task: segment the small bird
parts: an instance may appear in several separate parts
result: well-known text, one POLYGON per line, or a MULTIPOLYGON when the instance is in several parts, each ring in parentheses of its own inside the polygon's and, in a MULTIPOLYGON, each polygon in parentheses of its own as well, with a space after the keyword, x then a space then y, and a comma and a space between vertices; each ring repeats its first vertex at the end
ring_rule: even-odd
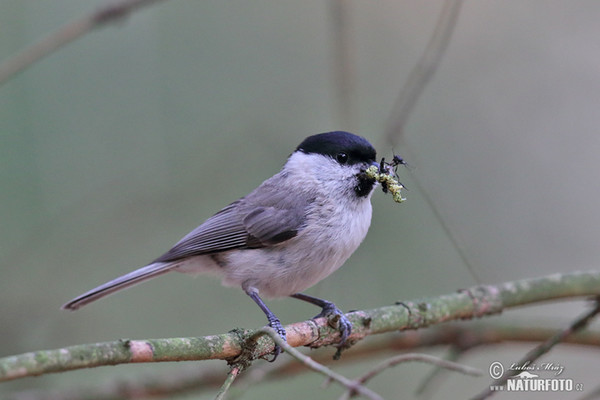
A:
MULTIPOLYGON (((377 166, 375 149, 365 138, 346 132, 335 131, 308 136, 288 158, 281 171, 265 181, 252 192, 227 206, 185 236, 168 251, 148 265, 103 284, 75 298, 62 306, 63 309, 74 310, 110 294, 171 271, 196 274, 207 273, 220 276, 224 286, 239 287, 265 312, 269 324, 285 341, 286 332, 277 316, 269 309, 260 296, 271 298, 290 296, 322 307, 322 312, 314 318, 335 315, 339 316, 340 346, 344 344, 351 332, 352 324, 332 302, 300 293, 328 276, 342 265, 358 247, 365 237, 370 226, 372 211, 370 199, 377 182, 363 172, 371 166, 377 166)), ((275 349, 275 358, 280 353, 278 345, 275 349)))

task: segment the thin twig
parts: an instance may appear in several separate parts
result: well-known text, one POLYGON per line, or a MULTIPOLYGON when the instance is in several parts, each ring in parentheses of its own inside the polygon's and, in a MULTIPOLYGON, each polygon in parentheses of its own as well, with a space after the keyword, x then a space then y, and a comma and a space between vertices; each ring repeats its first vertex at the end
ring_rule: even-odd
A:
POLYGON ((123 19, 137 9, 160 0, 123 0, 110 5, 105 6, 90 14, 76 19, 66 24, 57 30, 44 37, 36 43, 18 53, 7 60, 0 64, 0 85, 12 78, 46 56, 56 51, 60 48, 97 28, 109 23, 123 19))
POLYGON ((270 327, 266 327, 257 332, 259 333, 267 335, 286 352, 311 369, 340 384, 349 390, 352 390, 371 400, 383 400, 383 398, 376 393, 358 383, 355 382, 335 372, 323 365, 315 361, 292 347, 285 341, 270 327))
MULTIPOLYGON (((449 239, 452 246, 456 251, 459 257, 476 283, 482 283, 482 281, 478 274, 474 265, 470 260, 466 250, 465 242, 457 231, 458 230, 453 229, 450 222, 443 214, 441 210, 430 195, 428 190, 423 185, 417 175, 410 173, 413 178, 412 183, 425 201, 429 209, 432 210, 434 218, 442 229, 445 236, 449 239)), ((416 158, 411 156, 407 146, 405 150, 407 158, 413 160, 416 158)))
MULTIPOLYGON (((480 376, 483 374, 481 370, 427 354, 417 353, 409 353, 392 357, 379 364, 362 376, 353 381, 359 384, 363 385, 376 376, 384 371, 401 363, 412 361, 420 361, 432 364, 442 368, 473 376, 480 376)), ((355 396, 356 392, 350 388, 339 400, 347 400, 355 396)))
POLYGON ((356 110, 356 71, 355 44, 353 40, 351 20, 352 12, 352 3, 345 0, 329 0, 329 15, 331 19, 331 27, 333 42, 333 57, 330 58, 333 65, 333 71, 335 95, 335 104, 337 108, 338 123, 342 129, 352 131, 356 129, 358 122, 358 114, 356 110))
POLYGON ((412 361, 419 361, 432 364, 438 367, 472 376, 480 376, 484 373, 479 369, 427 354, 417 353, 409 353, 393 357, 381 363, 364 375, 357 379, 359 383, 364 384, 382 372, 401 363, 412 361))
POLYGON ((440 63, 444 53, 449 43, 459 15, 463 0, 446 0, 435 28, 434 32, 427 45, 424 52, 416 64, 411 71, 406 82, 402 88, 393 108, 391 116, 387 126, 386 135, 387 141, 393 145, 398 144, 403 138, 404 132, 404 127, 414 107, 424 90, 426 86, 436 71, 440 63))
POLYGON ((598 400, 600 397, 600 387, 596 387, 596 388, 590 391, 585 390, 588 392, 577 400, 598 400))
MULTIPOLYGON (((389 142, 393 145, 401 142, 404 138, 404 128, 413 109, 428 83, 436 72, 446 49, 450 41, 459 16, 463 0, 446 0, 432 36, 423 54, 411 72, 395 104, 386 133, 389 142)), ((462 240, 458 237, 458 233, 453 231, 426 189, 422 185, 418 177, 414 176, 414 180, 418 190, 422 195, 428 206, 433 212, 436 219, 456 250, 459 256, 477 283, 481 282, 475 271, 474 267, 467 256, 462 240)))
MULTIPOLYGON (((600 297, 597 297, 594 308, 579 317, 568 326, 534 348, 527 353, 516 365, 520 366, 531 364, 548 352, 556 345, 572 334, 585 328, 590 322, 600 311, 600 297)), ((493 387, 504 386, 509 379, 520 372, 517 368, 511 370, 507 370, 501 378, 493 382, 493 387)), ((475 400, 484 400, 496 392, 492 391, 490 385, 478 395, 472 398, 475 400)))
MULTIPOLYGON (((421 398, 424 398, 426 391, 430 388, 435 386, 435 382, 441 375, 444 369, 436 367, 427 375, 423 377, 421 383, 417 389, 415 390, 415 394, 421 398)), ((457 361, 459 357, 465 350, 464 346, 452 345, 445 359, 449 361, 457 361)), ((474 344, 468 348, 470 348, 476 345, 474 344)))
POLYGON ((220 389, 215 398, 215 400, 224 400, 227 393, 232 384, 237 377, 242 371, 242 366, 237 365, 232 367, 228 374, 226 379, 220 389))
MULTIPOLYGON (((436 25, 434 32, 417 64, 412 69, 394 104, 387 126, 385 135, 389 143, 394 146, 404 141, 405 126, 418 100, 439 66, 445 51, 450 41, 459 16, 463 0, 446 0, 436 25)), ((451 228, 449 223, 417 176, 413 175, 415 186, 433 213, 435 218, 448 238, 471 275, 477 283, 482 283, 468 257, 463 242, 456 231, 451 228)), ((410 149, 405 145, 403 152, 405 158, 413 161, 417 159, 410 153, 410 149)))

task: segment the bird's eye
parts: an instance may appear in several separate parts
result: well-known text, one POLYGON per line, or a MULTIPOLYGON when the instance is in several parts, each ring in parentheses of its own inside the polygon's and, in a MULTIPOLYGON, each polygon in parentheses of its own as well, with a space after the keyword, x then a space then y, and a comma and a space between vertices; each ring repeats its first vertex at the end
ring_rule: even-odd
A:
POLYGON ((341 164, 345 164, 348 160, 348 155, 345 153, 341 152, 336 155, 336 160, 341 164))

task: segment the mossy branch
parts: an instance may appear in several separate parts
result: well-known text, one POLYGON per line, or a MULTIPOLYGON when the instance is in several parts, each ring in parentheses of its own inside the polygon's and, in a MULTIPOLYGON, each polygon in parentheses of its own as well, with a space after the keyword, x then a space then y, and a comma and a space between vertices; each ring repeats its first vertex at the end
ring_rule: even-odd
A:
MULTIPOLYGON (((443 296, 403 302, 370 310, 356 311, 346 315, 354 325, 350 341, 355 342, 368 336, 392 331, 421 328, 447 321, 476 318, 499 313, 508 308, 563 298, 600 295, 600 271, 590 271, 564 274, 556 274, 540 278, 515 281, 496 285, 481 285, 443 296)), ((257 333, 253 330, 235 330, 224 334, 202 337, 136 340, 120 340, 101 343, 78 345, 52 350, 45 350, 0 358, 0 381, 84 368, 129 363, 220 359, 230 361, 244 353, 252 359, 266 356, 274 349, 271 338, 263 337, 256 341, 251 340, 257 333), (250 341, 254 343, 250 350, 247 345, 250 341)), ((324 318, 291 324, 286 327, 289 344, 294 347, 302 346, 319 347, 336 343, 339 339, 339 334, 324 318)))

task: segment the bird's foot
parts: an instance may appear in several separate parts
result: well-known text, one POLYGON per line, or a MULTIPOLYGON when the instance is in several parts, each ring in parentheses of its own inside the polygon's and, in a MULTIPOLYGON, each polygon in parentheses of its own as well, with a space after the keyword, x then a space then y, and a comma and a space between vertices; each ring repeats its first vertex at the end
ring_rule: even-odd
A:
POLYGON ((338 329, 340 333, 340 342, 335 346, 339 348, 345 347, 347 339, 351 333, 352 329, 352 323, 348 320, 344 314, 333 302, 328 302, 322 309, 321 313, 320 313, 312 319, 324 317, 328 319, 328 323, 334 328, 338 329))
MULTIPOLYGON (((286 335, 286 331, 282 325, 280 321, 274 314, 268 317, 269 322, 268 326, 275 330, 280 337, 283 341, 287 342, 286 335)), ((274 362, 282 351, 280 346, 276 343, 273 352, 273 358, 268 362, 274 362)))

